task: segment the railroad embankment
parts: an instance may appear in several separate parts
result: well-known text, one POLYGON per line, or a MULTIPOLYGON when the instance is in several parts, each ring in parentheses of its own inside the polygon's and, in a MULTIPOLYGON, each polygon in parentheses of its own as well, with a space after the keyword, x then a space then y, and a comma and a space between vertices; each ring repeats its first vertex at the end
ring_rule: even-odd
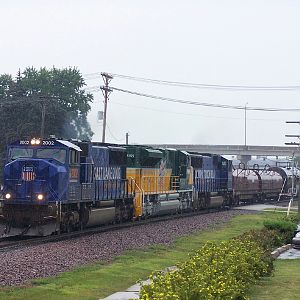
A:
MULTIPOLYGON (((230 211, 217 213, 207 216, 192 217, 190 221, 173 220, 170 224, 156 224, 152 227, 146 226, 142 229, 142 225, 137 231, 123 230, 111 234, 105 233, 102 237, 96 236, 87 240, 81 239, 76 242, 70 242, 59 244, 37 246, 21 253, 7 253, 0 259, 7 262, 2 268, 4 280, 15 280, 14 274, 18 274, 22 279, 22 270, 38 272, 37 264, 43 265, 44 275, 51 276, 55 269, 60 276, 44 279, 36 279, 32 281, 21 281, 27 284, 23 287, 3 287, 0 291, 0 299, 39 299, 43 297, 49 299, 92 299, 103 298, 115 292, 124 290, 138 280, 148 278, 153 270, 160 270, 168 266, 175 265, 188 259, 188 253, 194 253, 208 241, 213 241, 217 243, 232 238, 252 229, 262 228, 266 217, 271 219, 278 218, 278 214, 268 213, 246 213, 242 211, 230 211), (13 262, 13 254, 17 260, 14 266, 9 267, 9 263, 13 262), (86 263, 88 266, 77 268, 75 262, 82 264, 86 263), (92 254, 92 260, 87 260, 87 254, 92 254), (107 260, 103 259, 103 253, 107 256, 107 260), (131 247, 124 247, 129 242, 131 247), (123 253, 127 249, 135 249, 123 253), (8 270, 14 270, 11 275, 8 270), (66 269, 71 271, 61 273, 66 269), (43 246, 52 248, 43 249, 43 246), (194 230, 186 230, 190 227, 194 230)), ((42 274, 35 277, 42 277, 42 274)))

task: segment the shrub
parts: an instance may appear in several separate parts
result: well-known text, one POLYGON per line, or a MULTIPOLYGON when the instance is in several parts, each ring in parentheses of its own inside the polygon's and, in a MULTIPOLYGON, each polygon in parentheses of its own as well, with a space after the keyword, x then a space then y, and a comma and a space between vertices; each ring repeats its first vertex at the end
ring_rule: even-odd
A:
POLYGON ((190 256, 186 262, 178 265, 178 269, 168 273, 158 272, 151 274, 152 283, 141 288, 140 299, 146 300, 170 300, 222 299, 247 299, 246 292, 249 286, 255 282, 260 277, 270 275, 273 270, 273 259, 270 252, 275 248, 290 240, 293 235, 294 231, 299 220, 299 215, 296 216, 286 217, 275 220, 269 220, 264 222, 264 228, 260 230, 252 230, 228 241, 224 241, 218 244, 213 242, 207 243, 194 254, 190 256))
POLYGON ((243 239, 247 240, 249 239, 256 242, 262 249, 267 252, 271 252, 275 247, 277 247, 281 246, 284 242, 284 237, 281 233, 280 235, 276 230, 269 230, 266 228, 264 228, 260 230, 251 230, 233 239, 245 240, 243 239))
POLYGON ((296 214, 291 214, 290 216, 286 217, 283 218, 289 220, 292 222, 296 225, 300 223, 300 214, 298 213, 296 214))
POLYGON ((157 272, 151 275, 152 284, 143 286, 141 290, 140 299, 163 299, 167 300, 180 299, 192 300, 197 299, 246 299, 245 290, 261 276, 269 275, 273 269, 273 260, 267 250, 271 247, 272 241, 276 241, 274 232, 264 236, 265 232, 256 233, 252 231, 237 238, 222 242, 218 244, 211 242, 207 243, 201 248, 185 262, 178 265, 178 270, 167 273, 157 272), (270 241, 263 244, 256 242, 263 236, 270 241))
POLYGON ((272 220, 266 220, 264 223, 264 227, 270 230, 275 230, 283 239, 283 243, 287 243, 290 242, 294 234, 296 228, 296 224, 289 218, 280 218, 282 219, 272 220))

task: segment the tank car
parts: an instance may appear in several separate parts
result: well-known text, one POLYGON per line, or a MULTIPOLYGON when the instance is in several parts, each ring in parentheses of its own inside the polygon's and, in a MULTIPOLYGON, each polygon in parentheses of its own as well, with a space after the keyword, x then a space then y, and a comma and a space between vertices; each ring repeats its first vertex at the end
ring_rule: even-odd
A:
POLYGON ((283 187, 282 187, 279 199, 286 199, 291 197, 292 193, 293 178, 294 176, 294 190, 293 192, 295 197, 299 192, 296 188, 296 183, 299 183, 300 173, 298 168, 294 168, 294 170, 291 169, 293 168, 281 167, 271 167, 270 170, 271 170, 278 173, 282 177, 283 183, 283 187))
POLYGON ((259 172, 258 173, 261 183, 261 199, 277 200, 281 191, 283 187, 283 180, 282 176, 278 173, 270 169, 268 170, 263 170, 259 172))
POLYGON ((284 181, 282 177, 279 173, 274 170, 270 169, 266 170, 266 169, 261 170, 257 169, 235 169, 233 172, 233 195, 236 203, 243 202, 250 203, 257 202, 261 202, 267 199, 277 200, 279 196, 282 191, 284 185, 284 181))
POLYGON ((242 169, 235 169, 233 172, 233 190, 234 200, 237 204, 241 202, 244 202, 249 203, 258 201, 260 199, 261 191, 261 183, 259 175, 257 171, 256 170, 242 169))

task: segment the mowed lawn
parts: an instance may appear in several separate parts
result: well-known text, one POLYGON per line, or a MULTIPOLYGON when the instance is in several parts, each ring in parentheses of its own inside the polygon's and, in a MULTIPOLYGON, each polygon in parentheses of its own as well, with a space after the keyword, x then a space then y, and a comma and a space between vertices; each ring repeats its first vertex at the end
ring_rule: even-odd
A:
MULTIPOLYGON (((135 283, 140 279, 146 279, 155 270, 159 270, 177 263, 186 260, 188 253, 192 253, 207 241, 210 240, 219 241, 231 238, 251 229, 263 227, 263 221, 267 218, 277 218, 279 214, 267 212, 257 214, 241 215, 234 218, 226 224, 210 230, 179 238, 171 246, 159 245, 152 246, 143 250, 133 251, 129 251, 113 260, 111 263, 99 263, 84 267, 77 268, 72 271, 63 273, 56 277, 31 281, 31 286, 18 288, 0 288, 0 299, 89 299, 100 299, 115 292, 124 290, 135 283)), ((260 289, 252 291, 254 299, 264 299, 259 297, 260 289)), ((269 278, 261 282, 267 284, 274 278, 269 278)), ((290 284, 286 282, 286 288, 294 288, 290 284)), ((297 299, 295 298, 283 298, 286 299, 297 299)))
POLYGON ((253 287, 251 289, 249 293, 250 299, 257 300, 255 299, 264 300, 272 300, 276 299, 285 300, 293 300, 300 299, 300 259, 293 260, 275 260, 275 270, 274 274, 270 277, 266 277, 261 280, 253 287))

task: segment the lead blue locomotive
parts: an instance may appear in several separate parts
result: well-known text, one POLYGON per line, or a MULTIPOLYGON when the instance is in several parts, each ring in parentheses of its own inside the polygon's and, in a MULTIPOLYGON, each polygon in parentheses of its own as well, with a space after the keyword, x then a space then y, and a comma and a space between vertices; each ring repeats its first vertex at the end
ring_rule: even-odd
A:
POLYGON ((4 168, 4 197, 3 214, 7 228, 7 233, 13 234, 46 235, 60 230, 67 231, 86 226, 111 222, 117 219, 127 218, 132 204, 132 196, 127 194, 126 169, 126 148, 87 142, 73 142, 62 140, 50 139, 44 140, 32 139, 16 141, 8 146, 7 162, 4 168))
POLYGON ((6 225, 6 233, 10 235, 48 235, 56 232, 76 230, 84 227, 136 219, 163 213, 163 214, 176 213, 189 210, 229 205, 232 198, 231 176, 231 167, 230 162, 220 156, 207 154, 191 153, 174 149, 154 149, 144 146, 128 146, 79 141, 69 141, 52 138, 44 140, 34 138, 16 141, 7 147, 7 159, 4 169, 4 189, 3 218, 6 225))

